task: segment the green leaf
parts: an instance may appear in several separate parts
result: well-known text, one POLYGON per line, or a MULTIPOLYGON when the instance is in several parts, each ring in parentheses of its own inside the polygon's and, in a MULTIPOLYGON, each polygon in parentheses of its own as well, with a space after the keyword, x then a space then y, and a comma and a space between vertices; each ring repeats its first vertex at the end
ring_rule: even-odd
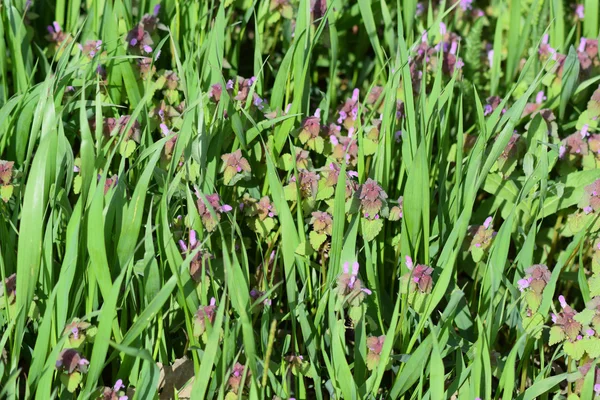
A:
POLYGON ((579 340, 574 342, 566 341, 563 346, 565 353, 570 357, 575 360, 580 360, 585 352, 585 340, 579 340))
POLYGON ((587 353, 590 357, 594 359, 600 357, 600 339, 596 337, 589 337, 582 340, 585 341, 585 342, 584 346, 587 353))
POLYGON ((260 235, 264 237, 265 237, 272 231, 276 224, 275 219, 268 217, 261 221, 259 218, 255 218, 253 224, 254 230, 260 235))
POLYGON ((589 285, 590 289, 590 295, 594 297, 595 296, 600 296, 600 273, 594 273, 588 280, 589 285))
POLYGON ((120 147, 120 153, 123 157, 128 158, 132 155, 136 148, 136 143, 132 140, 128 140, 126 141, 122 141, 120 147))
POLYGON ((61 373, 60 378, 61 382, 65 385, 67 389, 70 393, 74 393, 77 389, 82 381, 82 374, 76 371, 71 374, 61 373))
POLYGON ((559 327, 555 326, 550 329, 549 345, 552 346, 557 344, 561 342, 565 339, 565 334, 563 330, 559 327))
POLYGON ((583 325, 589 325, 591 322, 596 313, 597 312, 593 309, 584 309, 584 310, 580 312, 573 317, 574 320, 581 323, 583 325))
POLYGON ((311 231, 309 235, 309 239, 311 245, 315 251, 318 251, 320 247, 325 241, 327 239, 327 235, 324 233, 318 233, 314 231, 311 231))
POLYGON ((8 202, 11 197, 13 193, 13 186, 11 185, 5 185, 0 187, 0 197, 4 202, 8 202))
POLYGON ((377 219, 372 219, 361 218, 361 230, 364 240, 368 242, 372 241, 378 235, 381 230, 383 226, 383 221, 381 218, 377 219))

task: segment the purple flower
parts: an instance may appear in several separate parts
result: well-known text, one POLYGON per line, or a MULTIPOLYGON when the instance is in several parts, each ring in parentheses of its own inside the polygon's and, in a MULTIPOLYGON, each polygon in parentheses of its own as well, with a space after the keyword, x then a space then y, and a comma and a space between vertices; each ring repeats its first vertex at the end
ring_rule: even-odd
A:
POLYGON ((241 149, 239 149, 234 152, 222 155, 221 158, 224 162, 223 166, 224 182, 227 186, 237 174, 247 174, 251 172, 251 167, 247 160, 242 155, 241 149))
POLYGON ((222 92, 222 85, 219 83, 217 83, 212 85, 208 93, 208 97, 214 100, 214 101, 219 103, 222 92))
POLYGON ((402 138, 402 130, 398 130, 400 131, 396 131, 394 135, 395 141, 398 143, 400 143, 402 138))
POLYGON ((210 206, 213 210, 216 215, 216 221, 212 216, 211 212, 209 208, 204 202, 198 191, 196 191, 197 201, 197 207, 203 224, 206 229, 211 232, 215 229, 217 224, 221 218, 221 213, 231 212, 233 208, 229 205, 225 204, 221 205, 219 194, 215 193, 210 195, 206 195, 205 197, 210 206))
POLYGON ((408 269, 411 270, 414 268, 414 264, 412 259, 411 257, 407 255, 405 258, 405 262, 408 269))
POLYGON ((183 240, 179 240, 178 244, 181 250, 182 255, 185 256, 190 254, 197 250, 190 263, 190 275, 194 281, 199 282, 201 281, 203 268, 208 274, 208 267, 207 263, 213 256, 209 253, 201 249, 201 245, 197 238, 197 234, 195 230, 189 230, 189 238, 187 243, 183 240))
POLYGON ((600 210, 600 179, 585 187, 585 195, 580 204, 580 207, 584 208, 584 212, 589 207, 593 210, 591 211, 596 211, 600 210))
POLYGON ((584 124, 581 129, 580 132, 582 138, 585 138, 589 136, 589 131, 588 133, 589 126, 588 124, 584 124))
POLYGON ((56 363, 56 368, 70 375, 74 372, 86 373, 87 369, 87 365, 89 365, 89 361, 81 356, 77 350, 71 349, 64 349, 59 355, 59 357, 56 363))
POLYGON ((424 11, 424 6, 422 2, 418 2, 416 6, 415 14, 418 16, 422 15, 424 11))
POLYGON ((584 5, 582 4, 577 4, 575 7, 575 15, 579 20, 583 20, 585 16, 584 11, 584 5))
MULTIPOLYGON (((240 387, 242 380, 245 367, 237 361, 236 364, 233 366, 231 374, 228 380, 228 384, 232 391, 237 394, 240 389, 240 387)), ((246 378, 246 385, 250 385, 250 379, 246 378)), ((249 376, 251 370, 247 370, 247 375, 249 376)))
POLYGON ((205 332, 206 328, 206 323, 207 321, 212 325, 216 316, 215 312, 216 310, 216 301, 214 297, 212 297, 208 306, 200 306, 195 315, 194 322, 194 335, 199 337, 205 332))
POLYGON ((490 50, 487 53, 487 57, 490 68, 493 64, 494 56, 494 50, 490 50))
POLYGON ((442 36, 446 34, 447 30, 446 24, 444 22, 440 22, 439 25, 439 29, 440 33, 442 36))
POLYGON ((536 96, 536 100, 535 100, 537 104, 540 104, 547 99, 545 95, 544 96, 544 91, 539 91, 536 96))
POLYGON ((136 50, 139 54, 150 53, 152 52, 153 41, 149 33, 145 29, 144 24, 140 23, 130 31, 129 31, 126 39, 131 51, 132 50, 136 50))
MULTIPOLYGON (((253 300, 255 302, 257 301, 265 295, 265 292, 257 290, 258 289, 252 289, 250 292, 250 296, 253 300)), ((263 306, 271 306, 272 302, 268 297, 267 297, 262 300, 262 301, 260 305, 263 306)))
POLYGON ((473 0, 460 0, 460 8, 464 11, 470 10, 472 7, 473 0))
POLYGON ((484 222, 483 227, 484 225, 485 229, 489 229, 493 221, 493 219, 490 215, 489 218, 488 216, 484 222))
POLYGON ((48 36, 47 34, 46 38, 48 41, 57 45, 60 45, 67 37, 67 33, 63 32, 58 22, 54 21, 51 25, 47 26, 48 36))
POLYGON ((479 248, 483 250, 487 250, 491 244, 492 239, 495 237, 496 233, 493 229, 493 217, 487 217, 483 224, 479 226, 472 226, 468 229, 473 238, 471 242, 471 248, 474 247, 479 248))
POLYGON ((95 40, 91 40, 86 42, 85 46, 79 45, 79 47, 83 54, 90 58, 90 59, 94 57, 97 53, 101 51, 102 42, 102 40, 93 41, 95 40))
POLYGON ((376 218, 378 214, 385 205, 386 200, 388 196, 378 183, 370 178, 360 187, 358 193, 364 217, 371 219, 376 218))
POLYGON ((566 147, 563 145, 562 144, 559 148, 558 154, 559 152, 559 158, 563 158, 566 152, 566 147))
POLYGON ((562 312, 558 313, 557 315, 553 316, 553 320, 554 324, 560 328, 568 338, 571 341, 580 340, 580 332, 582 325, 577 321, 573 318, 577 315, 577 312, 568 305, 565 299, 561 294, 558 298, 560 304, 562 308, 562 312))
POLYGON ((125 395, 119 396, 119 392, 126 387, 124 385, 122 380, 118 379, 112 388, 108 387, 105 388, 103 392, 102 399, 105 400, 128 400, 128 396, 125 395))
POLYGON ((362 281, 358 278, 359 264, 357 261, 352 264, 352 271, 350 271, 350 267, 347 261, 343 266, 343 273, 338 278, 338 282, 337 290, 339 295, 347 298, 348 303, 355 305, 359 305, 364 299, 365 295, 369 295, 372 294, 371 290, 364 287, 362 281))
POLYGON ((528 288, 530 284, 530 279, 526 278, 519 280, 517 283, 519 287, 519 289, 522 293, 526 288, 528 288))
POLYGON ((433 281, 431 275, 434 269, 426 265, 417 264, 412 271, 413 281, 417 284, 419 289, 424 293, 430 293, 433 285, 433 281))

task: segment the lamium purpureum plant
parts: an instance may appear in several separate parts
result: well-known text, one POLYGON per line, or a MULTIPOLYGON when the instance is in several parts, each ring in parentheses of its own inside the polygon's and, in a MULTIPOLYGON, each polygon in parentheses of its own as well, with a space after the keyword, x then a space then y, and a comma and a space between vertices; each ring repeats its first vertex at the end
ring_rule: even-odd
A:
POLYGON ((0 10, 0 328, 0 398, 83 398, 121 400, 132 398, 403 399, 600 399, 600 168, 599 1, 521 3, 513 1, 402 2, 282 0, 179 2, 171 0, 69 3, 24 1, 4 2, 0 10))

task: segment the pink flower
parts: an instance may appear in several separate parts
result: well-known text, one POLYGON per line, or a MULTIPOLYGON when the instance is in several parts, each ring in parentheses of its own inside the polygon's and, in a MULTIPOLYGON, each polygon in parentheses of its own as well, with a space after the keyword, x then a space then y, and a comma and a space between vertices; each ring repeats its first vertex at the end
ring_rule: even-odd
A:
POLYGON ((528 288, 530 283, 530 279, 527 279, 526 278, 519 280, 517 283, 519 287, 519 289, 522 293, 526 288, 528 288))
POLYGON ((536 100, 535 100, 537 104, 540 104, 547 99, 545 95, 544 96, 544 91, 539 91, 536 96, 536 100))
POLYGON ((460 6, 464 12, 465 11, 470 10, 472 7, 473 0, 460 0, 460 6))
POLYGON ((372 294, 371 290, 364 287, 362 281, 358 278, 359 264, 357 261, 352 264, 352 271, 350 271, 350 267, 347 261, 343 266, 343 273, 338 278, 338 284, 337 288, 338 294, 346 298, 348 302, 353 305, 359 305, 364 299, 365 295, 369 295, 372 294))
POLYGON ((579 20, 583 20, 585 16, 584 11, 584 5, 582 4, 577 4, 575 7, 575 15, 579 20))

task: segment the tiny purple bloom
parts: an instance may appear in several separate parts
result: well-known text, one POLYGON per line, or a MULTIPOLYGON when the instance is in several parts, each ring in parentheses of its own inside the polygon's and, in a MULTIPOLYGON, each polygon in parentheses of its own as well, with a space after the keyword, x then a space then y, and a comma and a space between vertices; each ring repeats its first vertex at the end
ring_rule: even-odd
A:
POLYGON ((536 100, 535 100, 537 104, 541 104, 545 99, 546 101, 546 96, 544 95, 544 91, 539 91, 536 96, 536 100))
POLYGON ((565 308, 569 305, 566 302, 565 297, 563 295, 559 295, 558 299, 560 304, 562 308, 565 308))
POLYGON ((402 136, 402 131, 400 130, 396 132, 395 131, 394 138, 395 136, 395 140, 398 144, 401 140, 402 136))
POLYGON ((559 158, 563 158, 566 152, 566 147, 564 146, 560 146, 559 149, 559 158))
POLYGON ((470 10, 472 7, 473 0, 460 0, 460 6, 464 12, 465 11, 470 10))
POLYGON ((490 215, 489 218, 488 216, 484 222, 483 226, 487 229, 490 227, 493 221, 493 219, 490 215))
POLYGON ((487 54, 488 61, 490 66, 494 65, 493 64, 494 54, 494 50, 489 50, 487 54))
POLYGON ((519 287, 519 289, 522 293, 526 288, 528 288, 530 283, 529 280, 524 278, 524 279, 519 280, 517 283, 519 287))
POLYGON ((589 135, 589 131, 588 133, 589 126, 588 124, 584 124, 581 129, 580 132, 582 138, 588 137, 589 135))

